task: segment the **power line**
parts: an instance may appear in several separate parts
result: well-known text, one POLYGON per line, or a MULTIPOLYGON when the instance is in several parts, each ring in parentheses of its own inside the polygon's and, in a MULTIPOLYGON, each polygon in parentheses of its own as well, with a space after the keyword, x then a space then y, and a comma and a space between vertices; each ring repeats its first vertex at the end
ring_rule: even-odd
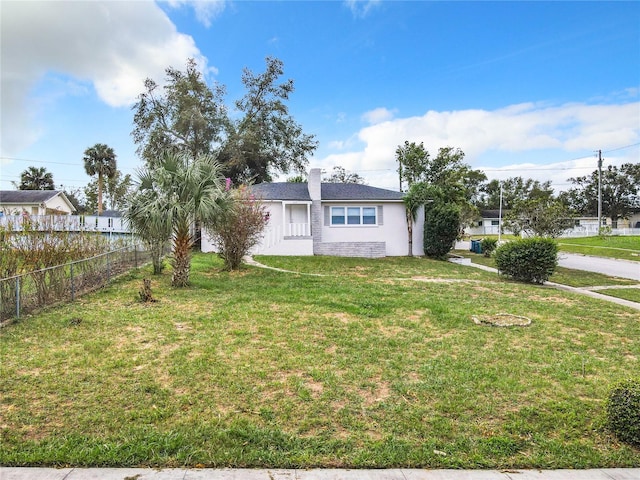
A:
POLYGON ((77 163, 60 162, 50 161, 46 161, 31 159, 20 158, 10 157, 0 157, 1 160, 22 161, 20 162, 38 163, 51 164, 62 165, 81 166, 81 164, 77 163))
MULTIPOLYGON (((78 167, 83 169, 83 165, 79 163, 61 162, 50 161, 20 158, 14 157, 6 157, 2 156, 4 157, 0 157, 0 160, 6 160, 23 162, 44 164, 55 165, 65 165, 78 167)), ((125 167, 124 170, 135 170, 135 167, 125 167)))
POLYGON ((604 151, 601 152, 603 153, 607 153, 624 149, 640 145, 640 142, 636 143, 613 149, 604 151))

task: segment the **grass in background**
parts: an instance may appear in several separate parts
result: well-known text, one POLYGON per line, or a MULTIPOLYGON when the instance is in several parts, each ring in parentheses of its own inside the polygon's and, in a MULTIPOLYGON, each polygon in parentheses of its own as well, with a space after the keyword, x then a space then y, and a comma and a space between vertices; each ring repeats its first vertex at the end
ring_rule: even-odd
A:
POLYGON ((590 255, 628 260, 640 262, 640 236, 604 236, 602 237, 566 238, 558 239, 558 244, 561 251, 590 255))
POLYGON ((2 370, 0 424, 2 465, 277 467, 577 468, 638 466, 640 451, 618 442, 602 428, 608 386, 640 368, 640 319, 636 311, 601 301, 551 289, 506 281, 493 274, 448 263, 412 258, 371 260, 318 257, 261 257, 257 260, 275 267, 325 276, 294 274, 254 268, 228 273, 214 254, 194 256, 191 288, 171 289, 169 273, 152 279, 154 303, 142 304, 136 298, 147 270, 134 273, 72 304, 57 307, 4 328, 0 339, 2 370), (525 328, 496 328, 474 325, 471 316, 503 312, 530 317, 534 324, 525 328))

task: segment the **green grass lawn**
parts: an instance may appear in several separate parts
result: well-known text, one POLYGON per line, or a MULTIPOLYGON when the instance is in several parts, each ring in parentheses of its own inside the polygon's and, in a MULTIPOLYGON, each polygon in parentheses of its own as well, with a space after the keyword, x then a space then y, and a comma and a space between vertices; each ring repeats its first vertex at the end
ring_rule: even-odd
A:
POLYGON ((600 293, 635 302, 640 303, 640 288, 633 288, 621 289, 612 288, 610 289, 599 290, 599 294, 600 293))
POLYGON ((561 251, 590 255, 622 259, 640 262, 640 236, 609 236, 599 237, 574 238, 564 238, 558 239, 558 244, 561 251))
POLYGON ((227 274, 217 256, 200 254, 194 257, 191 288, 171 289, 169 272, 151 281, 156 303, 142 304, 136 299, 146 270, 134 273, 72 304, 56 307, 3 328, 0 334, 0 399, 0 465, 307 467, 554 468, 627 467, 640 465, 640 451, 617 441, 603 428, 604 404, 610 385, 640 369, 640 316, 636 310, 550 288, 516 283, 476 269, 419 258, 357 259, 314 257, 259 257, 262 263, 302 273, 294 274, 255 268, 227 274), (471 316, 505 312, 532 318, 533 324, 524 328, 502 328, 474 325, 471 316))

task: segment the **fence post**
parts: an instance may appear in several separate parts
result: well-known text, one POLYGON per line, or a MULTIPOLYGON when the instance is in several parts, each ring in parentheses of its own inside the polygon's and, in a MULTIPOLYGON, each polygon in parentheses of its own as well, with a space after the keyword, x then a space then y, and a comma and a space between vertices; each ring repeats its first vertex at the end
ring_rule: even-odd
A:
POLYGON ((107 284, 110 280, 110 253, 108 252, 106 256, 107 266, 107 284))
POLYGON ((75 297, 74 278, 73 272, 73 268, 74 264, 72 262, 70 265, 70 272, 71 292, 71 301, 74 301, 75 297))
POLYGON ((137 243, 135 246, 134 244, 134 265, 137 270, 138 267, 137 248, 137 243))
POLYGON ((20 276, 16 277, 16 318, 20 317, 20 276))

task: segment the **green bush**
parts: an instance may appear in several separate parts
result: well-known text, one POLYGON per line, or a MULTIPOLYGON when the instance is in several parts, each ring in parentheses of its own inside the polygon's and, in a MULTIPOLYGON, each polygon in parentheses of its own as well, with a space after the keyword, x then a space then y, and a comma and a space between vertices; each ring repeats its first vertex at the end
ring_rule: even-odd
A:
POLYGON ((558 247, 553 239, 536 237, 517 240, 506 243, 495 250, 495 259, 497 267, 500 273, 510 276, 516 280, 537 283, 544 283, 554 272, 557 265, 557 257, 558 247))
POLYGON ((497 248, 498 240, 495 238, 483 238, 481 241, 481 250, 485 257, 490 257, 492 252, 497 248))
POLYGON ((460 231, 460 211, 457 206, 450 204, 440 203, 425 207, 425 222, 423 235, 425 256, 434 258, 443 258, 453 247, 460 231))
POLYGON ((636 446, 640 446, 640 379, 629 379, 618 383, 611 389, 606 407, 607 421, 608 428, 622 441, 636 446))

